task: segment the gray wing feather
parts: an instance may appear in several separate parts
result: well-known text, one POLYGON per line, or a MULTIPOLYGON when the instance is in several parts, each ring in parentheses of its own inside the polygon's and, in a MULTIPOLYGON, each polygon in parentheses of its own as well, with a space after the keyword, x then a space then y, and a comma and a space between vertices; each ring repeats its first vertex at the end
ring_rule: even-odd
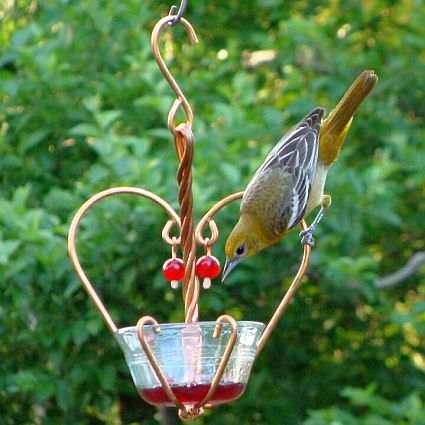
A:
POLYGON ((287 226, 288 230, 300 222, 304 215, 307 205, 312 183, 315 175, 317 163, 319 142, 319 136, 321 121, 324 114, 324 109, 320 108, 316 108, 309 114, 291 131, 286 134, 276 145, 266 158, 264 162, 257 171, 256 175, 259 175, 277 166, 292 176, 292 190, 290 194, 289 205, 284 206, 282 210, 282 215, 289 215, 287 226))

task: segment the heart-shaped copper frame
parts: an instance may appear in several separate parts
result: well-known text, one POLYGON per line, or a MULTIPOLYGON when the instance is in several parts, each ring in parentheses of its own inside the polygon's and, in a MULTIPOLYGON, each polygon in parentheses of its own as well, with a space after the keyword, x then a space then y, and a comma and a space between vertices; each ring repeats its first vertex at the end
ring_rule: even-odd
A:
MULTIPOLYGON (((162 237, 167 244, 179 243, 180 237, 170 237, 170 231, 174 224, 180 229, 180 218, 171 206, 164 200, 150 191, 134 187, 116 187, 95 194, 82 205, 73 218, 69 231, 68 242, 69 254, 74 268, 84 288, 112 333, 118 332, 118 328, 85 272, 79 260, 76 245, 76 239, 81 221, 85 215, 96 203, 111 196, 127 194, 140 196, 150 200, 165 210, 169 217, 162 231, 162 237)), ((173 403, 178 407, 181 419, 188 420, 202 415, 204 406, 208 407, 208 402, 214 394, 219 383, 236 342, 237 332, 237 321, 229 315, 221 315, 217 320, 214 336, 218 336, 220 331, 220 324, 224 321, 230 323, 232 332, 214 378, 207 394, 202 401, 189 408, 180 403, 175 396, 154 355, 144 337, 143 326, 147 324, 154 324, 160 331, 160 325, 152 316, 144 316, 137 323, 137 332, 142 348, 166 394, 173 403)), ((257 344, 257 357, 260 353, 297 290, 305 273, 309 260, 311 249, 310 245, 304 245, 303 257, 297 273, 292 282, 263 332, 257 344)), ((198 224, 195 231, 195 238, 198 245, 212 245, 217 242, 219 235, 218 228, 213 218, 226 205, 241 198, 244 192, 238 192, 224 198, 213 206, 203 217, 198 224), (207 225, 212 233, 209 237, 204 237, 202 233, 207 225)), ((302 230, 306 230, 306 224, 302 220, 301 225, 302 230)))

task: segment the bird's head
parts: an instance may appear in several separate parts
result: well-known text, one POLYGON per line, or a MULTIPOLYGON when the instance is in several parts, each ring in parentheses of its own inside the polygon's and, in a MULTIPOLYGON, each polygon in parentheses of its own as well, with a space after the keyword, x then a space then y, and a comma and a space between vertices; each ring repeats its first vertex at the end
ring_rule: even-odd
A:
POLYGON ((227 277, 240 261, 247 257, 252 256, 262 249, 269 245, 264 236, 258 223, 254 218, 247 214, 243 214, 227 239, 225 247, 226 261, 222 275, 222 282, 227 277))

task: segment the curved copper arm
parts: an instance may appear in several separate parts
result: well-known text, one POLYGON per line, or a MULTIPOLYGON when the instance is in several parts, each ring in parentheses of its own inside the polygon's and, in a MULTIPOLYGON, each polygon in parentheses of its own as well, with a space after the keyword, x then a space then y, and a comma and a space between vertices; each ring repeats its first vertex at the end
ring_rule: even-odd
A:
POLYGON ((238 199, 242 198, 244 192, 237 192, 227 196, 215 204, 211 208, 202 218, 198 224, 195 230, 195 237, 198 244, 211 246, 217 241, 219 234, 218 229, 212 217, 217 213, 225 206, 230 203, 238 199), (211 231, 211 238, 204 238, 202 235, 204 228, 208 224, 211 231))
POLYGON ((146 341, 144 335, 144 331, 143 329, 145 325, 150 324, 154 324, 154 331, 159 334, 160 330, 160 327, 157 321, 153 317, 149 316, 143 316, 137 323, 136 328, 137 334, 143 350, 145 354, 148 359, 150 364, 153 369, 155 374, 168 398, 177 406, 181 409, 185 411, 185 407, 179 402, 172 390, 156 359, 156 358, 146 341))
POLYGON ((83 217, 92 206, 101 200, 108 197, 119 194, 131 194, 140 196, 151 200, 164 209, 167 213, 172 221, 180 227, 180 220, 177 214, 169 204, 161 198, 149 191, 133 187, 116 187, 98 193, 91 197, 82 205, 73 218, 69 231, 68 238, 68 250, 74 269, 78 276, 84 288, 94 303, 110 330, 114 333, 117 331, 117 327, 87 276, 82 267, 79 260, 76 247, 76 238, 80 223, 83 217))
MULTIPOLYGON (((257 356, 260 353, 283 314, 300 285, 307 268, 310 259, 311 247, 307 245, 304 245, 303 252, 303 257, 297 273, 279 305, 273 314, 270 320, 262 334, 257 345, 257 356)), ((243 192, 237 192, 224 198, 213 206, 203 217, 196 228, 195 233, 196 240, 198 244, 206 245, 210 246, 216 242, 218 238, 218 230, 216 233, 213 231, 216 226, 213 220, 213 216, 228 204, 243 197, 243 192), (204 238, 202 235, 202 231, 208 223, 212 232, 211 238, 204 238), (214 226, 210 227, 213 222, 214 226)), ((303 219, 300 224, 301 229, 304 230, 308 227, 303 219)))
MULTIPOLYGON (((151 40, 151 44, 152 50, 158 65, 163 75, 176 95, 177 97, 170 111, 168 122, 169 127, 172 132, 175 133, 175 129, 174 118, 180 105, 183 106, 188 124, 192 125, 193 121, 193 113, 190 105, 182 90, 169 70, 161 55, 159 47, 159 39, 161 31, 165 26, 168 26, 174 22, 176 16, 171 16, 169 15, 159 20, 152 31, 151 40)), ((179 21, 185 29, 189 37, 192 44, 196 44, 198 40, 195 30, 189 22, 185 18, 181 17, 179 21)))
MULTIPOLYGON (((257 357, 264 347, 276 326, 296 292, 300 285, 303 277, 306 271, 310 258, 311 248, 308 244, 304 244, 303 257, 297 273, 279 305, 273 314, 268 324, 262 334, 257 344, 257 351, 256 355, 257 357)), ((303 219, 300 224, 301 229, 304 230, 308 227, 303 219)))
POLYGON ((194 406, 197 408, 202 407, 209 402, 209 401, 213 396, 218 386, 223 375, 231 354, 236 343, 237 337, 237 322, 232 316, 224 314, 219 317, 216 322, 216 328, 215 326, 213 337, 215 338, 219 337, 222 329, 222 322, 225 321, 229 323, 231 327, 231 334, 227 344, 222 358, 217 369, 209 389, 203 400, 199 402, 194 406))

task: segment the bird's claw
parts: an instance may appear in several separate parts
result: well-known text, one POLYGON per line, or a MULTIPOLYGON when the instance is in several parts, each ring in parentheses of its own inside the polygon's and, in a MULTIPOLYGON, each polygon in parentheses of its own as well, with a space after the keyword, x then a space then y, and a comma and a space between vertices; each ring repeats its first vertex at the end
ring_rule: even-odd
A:
POLYGON ((315 244, 315 241, 313 237, 313 230, 315 229, 310 227, 300 232, 299 235, 301 239, 301 244, 303 245, 307 245, 313 248, 315 244))
POLYGON ((313 236, 313 232, 322 219, 324 215, 325 210, 330 207, 331 203, 331 195, 323 195, 322 198, 321 207, 318 213, 313 221, 310 226, 306 229, 300 232, 299 235, 301 239, 301 245, 308 245, 312 248, 314 247, 315 243, 313 236))

